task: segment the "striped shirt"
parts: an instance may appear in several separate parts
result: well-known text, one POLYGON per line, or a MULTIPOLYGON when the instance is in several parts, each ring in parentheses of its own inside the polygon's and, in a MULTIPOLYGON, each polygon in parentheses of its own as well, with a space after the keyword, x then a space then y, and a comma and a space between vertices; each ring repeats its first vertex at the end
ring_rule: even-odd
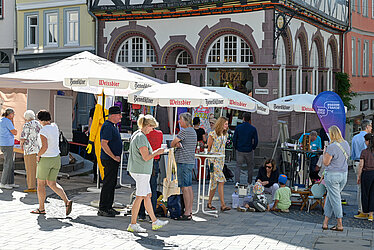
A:
POLYGON ((177 136, 181 141, 179 142, 182 144, 182 148, 177 148, 175 154, 175 158, 177 163, 194 164, 195 164, 195 151, 197 143, 197 135, 193 127, 187 127, 179 132, 177 136))

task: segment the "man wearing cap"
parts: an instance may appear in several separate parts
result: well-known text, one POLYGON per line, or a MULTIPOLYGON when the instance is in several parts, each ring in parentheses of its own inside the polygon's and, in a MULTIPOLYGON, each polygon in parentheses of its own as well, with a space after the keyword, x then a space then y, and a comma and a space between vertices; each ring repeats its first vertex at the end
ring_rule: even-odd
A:
POLYGON ((104 176, 102 190, 101 190, 99 207, 98 216, 113 217, 120 213, 116 211, 112 208, 114 197, 115 187, 117 182, 118 168, 120 163, 120 159, 122 151, 122 144, 121 137, 116 124, 120 122, 122 116, 120 108, 116 106, 109 107, 109 112, 108 119, 104 123, 102 127, 100 132, 101 144, 101 156, 100 156, 102 164, 104 167, 104 176))

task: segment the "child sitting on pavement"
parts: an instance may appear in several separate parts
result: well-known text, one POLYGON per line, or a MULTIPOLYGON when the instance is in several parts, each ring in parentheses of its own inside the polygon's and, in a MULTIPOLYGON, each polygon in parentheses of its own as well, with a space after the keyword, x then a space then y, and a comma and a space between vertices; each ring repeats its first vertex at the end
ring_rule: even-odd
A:
POLYGON ((290 188, 286 186, 287 179, 287 175, 281 174, 278 179, 278 183, 280 184, 280 187, 276 192, 274 197, 275 201, 273 205, 270 205, 271 211, 289 212, 289 208, 291 205, 291 192, 290 188))

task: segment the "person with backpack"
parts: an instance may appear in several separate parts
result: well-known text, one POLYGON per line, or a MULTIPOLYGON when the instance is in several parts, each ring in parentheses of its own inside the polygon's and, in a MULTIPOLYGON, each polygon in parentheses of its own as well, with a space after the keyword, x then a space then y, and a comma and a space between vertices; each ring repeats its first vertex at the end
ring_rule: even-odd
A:
POLYGON ((66 209, 66 217, 72 212, 72 205, 73 201, 69 200, 63 188, 56 182, 59 171, 61 167, 61 161, 59 145, 59 135, 60 135, 58 127, 55 123, 51 123, 51 116, 49 112, 45 110, 40 110, 37 115, 37 118, 42 126, 42 128, 39 132, 39 144, 41 147, 37 155, 37 171, 36 175, 37 181, 37 192, 39 204, 39 208, 30 212, 34 214, 46 214, 45 208, 46 190, 46 184, 64 201, 66 209))
POLYGON ((357 184, 361 186, 361 199, 363 212, 367 217, 369 221, 373 221, 374 205, 374 134, 368 132, 364 137, 367 148, 362 151, 360 158, 360 163, 357 176, 357 184))
POLYGON ((157 230, 168 224, 169 221, 163 221, 156 218, 154 212, 151 199, 152 193, 150 183, 151 176, 153 169, 153 159, 157 156, 161 155, 164 151, 161 147, 153 151, 151 145, 146 136, 148 134, 159 125, 155 118, 150 115, 140 115, 137 122, 139 130, 133 133, 131 137, 129 150, 128 169, 132 178, 136 181, 136 197, 133 203, 131 214, 131 222, 126 230, 130 232, 142 233, 146 232, 146 229, 142 228, 137 222, 138 215, 141 204, 144 201, 145 208, 152 221, 152 230, 157 230))
POLYGON ((325 230, 329 229, 328 227, 328 222, 334 213, 337 223, 338 224, 330 228, 330 229, 336 231, 343 231, 343 227, 342 222, 343 214, 341 200, 341 193, 347 181, 348 169, 348 161, 350 154, 350 148, 348 142, 344 140, 338 127, 334 125, 328 129, 330 138, 332 143, 326 147, 323 154, 323 164, 326 166, 324 178, 327 190, 327 194, 325 203, 324 208, 324 219, 322 229, 325 230))
MULTIPOLYGON (((227 181, 223 173, 224 162, 224 158, 216 158, 210 161, 212 168, 210 172, 210 188, 209 199, 207 204, 207 208, 213 210, 217 210, 212 204, 212 200, 214 196, 215 192, 217 188, 217 182, 218 184, 218 191, 221 203, 221 211, 227 211, 232 209, 227 206, 224 201, 224 183, 227 181)), ((224 117, 219 117, 215 125, 214 130, 209 133, 208 142, 208 151, 212 153, 219 154, 225 154, 225 147, 227 138, 228 124, 228 119, 224 117)))

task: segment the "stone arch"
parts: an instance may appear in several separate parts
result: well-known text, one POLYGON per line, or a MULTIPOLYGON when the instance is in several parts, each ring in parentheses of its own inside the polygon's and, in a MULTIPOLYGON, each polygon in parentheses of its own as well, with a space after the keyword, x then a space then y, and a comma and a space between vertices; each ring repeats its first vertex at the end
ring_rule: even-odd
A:
POLYGON ((189 55, 191 58, 191 62, 195 62, 194 54, 193 53, 194 49, 192 45, 186 40, 186 36, 185 35, 181 35, 179 36, 171 36, 169 41, 165 44, 161 50, 160 59, 161 57, 160 63, 163 64, 175 64, 175 61, 176 57, 181 50, 185 50, 189 55))
POLYGON ((339 61, 339 53, 337 40, 335 36, 333 35, 331 35, 328 40, 327 43, 326 53, 327 55, 327 50, 330 45, 332 50, 333 65, 333 69, 338 69, 340 68, 339 61))
POLYGON ((206 60, 208 50, 213 42, 218 38, 224 35, 231 34, 236 35, 245 41, 251 49, 253 57, 253 62, 256 63, 259 53, 259 49, 257 44, 253 36, 253 29, 247 25, 242 25, 236 22, 232 22, 230 18, 221 18, 219 22, 210 28, 206 25, 199 33, 200 38, 197 43, 196 47, 195 56, 195 60, 196 64, 205 64, 205 58, 206 60))
POLYGON ((116 55, 120 47, 124 41, 131 37, 135 36, 139 36, 147 40, 151 45, 155 53, 156 57, 156 62, 159 63, 159 56, 161 53, 159 45, 155 37, 156 33, 152 28, 139 25, 138 26, 136 21, 130 21, 128 25, 116 28, 112 31, 110 35, 111 39, 109 41, 104 54, 107 59, 114 62, 116 59, 116 55))
POLYGON ((283 39, 284 44, 285 48, 287 61, 287 65, 292 65, 293 63, 293 51, 292 36, 290 28, 287 26, 281 36, 283 39))
POLYGON ((306 30, 303 23, 302 23, 300 27, 295 34, 295 47, 298 39, 300 42, 300 44, 303 57, 302 59, 304 67, 309 65, 309 54, 308 38, 306 30))
MULTIPOLYGON (((312 42, 309 52, 309 55, 311 55, 313 42, 317 43, 316 44, 318 56, 318 59, 319 67, 324 67, 325 57, 324 40, 320 30, 318 30, 313 36, 311 40, 312 42)), ((310 61, 309 64, 310 66, 310 61)))

